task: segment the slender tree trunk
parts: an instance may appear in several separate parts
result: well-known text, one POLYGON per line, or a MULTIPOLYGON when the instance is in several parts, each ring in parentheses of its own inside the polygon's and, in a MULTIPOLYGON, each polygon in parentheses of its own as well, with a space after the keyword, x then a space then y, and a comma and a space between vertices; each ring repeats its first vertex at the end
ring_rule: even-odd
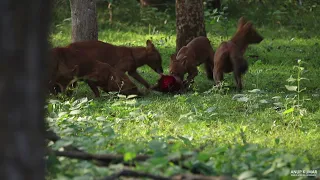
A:
POLYGON ((202 0, 176 0, 176 30, 177 34, 176 45, 176 51, 178 52, 182 46, 184 46, 188 43, 194 38, 200 36, 206 36, 206 34, 204 22, 204 18, 203 5, 202 0))
POLYGON ((96 4, 96 0, 70 0, 71 13, 72 25, 72 42, 90 40, 97 40, 98 38, 98 27, 97 23, 96 4))
POLYGON ((0 5, 0 54, 1 58, 0 63, 0 153, 0 180, 20 180, 24 179, 41 180, 45 179, 45 161, 44 163, 45 147, 44 110, 45 89, 47 82, 47 37, 50 11, 50 0, 1 0, 0 5))

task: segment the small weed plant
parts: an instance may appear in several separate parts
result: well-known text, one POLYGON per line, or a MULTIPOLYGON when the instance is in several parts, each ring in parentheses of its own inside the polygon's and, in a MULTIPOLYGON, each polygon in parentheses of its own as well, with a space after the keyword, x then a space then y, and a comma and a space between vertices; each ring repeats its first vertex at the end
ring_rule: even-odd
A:
POLYGON ((283 113, 284 115, 289 114, 290 114, 293 119, 294 120, 290 123, 294 123, 296 126, 298 122, 299 123, 301 124, 301 119, 306 113, 307 112, 303 105, 306 100, 311 100, 306 98, 304 98, 302 93, 307 89, 302 87, 301 86, 301 81, 310 80, 302 76, 306 72, 304 67, 303 66, 303 61, 299 59, 297 62, 299 64, 293 66, 293 69, 296 70, 296 77, 290 76, 287 80, 288 84, 290 85, 285 85, 286 89, 291 92, 293 92, 293 94, 287 95, 285 105, 285 109, 286 109, 283 113))

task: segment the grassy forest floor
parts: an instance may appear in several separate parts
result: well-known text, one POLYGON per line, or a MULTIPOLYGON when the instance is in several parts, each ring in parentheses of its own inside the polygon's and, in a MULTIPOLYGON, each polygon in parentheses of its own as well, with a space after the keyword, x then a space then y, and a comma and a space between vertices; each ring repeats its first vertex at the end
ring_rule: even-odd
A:
MULTIPOLYGON (((102 98, 95 98, 86 84, 81 82, 71 98, 61 95, 48 97, 47 117, 48 125, 64 139, 54 144, 50 142, 49 146, 55 149, 71 144, 91 153, 113 153, 124 154, 127 161, 139 154, 150 154, 153 158, 145 162, 134 162, 136 170, 167 176, 188 171, 197 172, 207 175, 220 175, 227 174, 236 177, 247 175, 259 179, 295 179, 290 174, 290 170, 299 169, 317 169, 320 175, 320 75, 320 38, 318 30, 319 24, 315 18, 320 11, 318 7, 305 14, 301 14, 302 9, 277 16, 258 9, 232 12, 233 7, 229 5, 228 14, 220 14, 220 22, 215 21, 218 15, 212 15, 206 9, 206 32, 215 50, 222 41, 229 39, 236 30, 237 19, 242 15, 252 20, 259 33, 265 38, 260 44, 249 46, 245 56, 249 63, 249 70, 244 77, 244 91, 240 95, 232 88, 234 85, 233 74, 225 75, 225 81, 231 88, 217 89, 213 87, 213 81, 207 80, 203 67, 199 68, 200 72, 195 81, 193 91, 179 95, 173 95, 151 92, 141 98, 126 98, 104 93, 102 98), (301 81, 299 87, 306 90, 300 93, 287 90, 285 85, 297 86, 297 82, 286 82, 289 77, 297 78, 298 76, 309 79, 301 81), (168 162, 168 158, 190 153, 197 150, 189 159, 182 160, 180 166, 168 162), (298 69, 298 59, 302 60, 302 68, 298 69), (266 16, 260 15, 265 12, 266 16)), ((151 39, 162 55, 165 73, 168 73, 169 57, 175 50, 175 22, 172 10, 164 13, 148 9, 141 10, 136 4, 114 4, 113 25, 108 23, 108 12, 105 5, 98 5, 99 40, 117 45, 144 46, 147 39, 151 39)), ((124 165, 118 164, 107 167, 99 167, 89 162, 60 157, 48 156, 48 179, 93 179, 109 175, 122 169, 124 165)), ((54 17, 49 40, 53 47, 66 45, 71 42, 71 29, 67 11, 67 7, 58 7, 54 13, 61 15, 54 17)), ((154 84, 159 76, 148 67, 143 67, 138 70, 149 83, 154 84)))

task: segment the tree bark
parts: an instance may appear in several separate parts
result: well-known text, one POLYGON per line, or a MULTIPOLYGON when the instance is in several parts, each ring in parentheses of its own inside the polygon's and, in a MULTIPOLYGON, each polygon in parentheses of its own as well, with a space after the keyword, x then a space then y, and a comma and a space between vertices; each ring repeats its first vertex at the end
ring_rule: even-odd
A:
POLYGON ((98 40, 98 27, 97 23, 96 4, 96 0, 70 0, 71 13, 72 25, 72 42, 82 41, 89 40, 98 40))
POLYGON ((176 0, 176 30, 177 34, 176 45, 176 49, 177 53, 180 49, 180 48, 184 46, 188 43, 194 38, 200 36, 206 36, 205 26, 204 22, 204 18, 203 5, 202 0, 176 0))
POLYGON ((44 105, 45 101, 45 88, 47 84, 47 66, 48 62, 47 55, 47 36, 50 12, 50 0, 1 0, 0 5, 0 53, 1 57, 0 66, 0 160, 0 180, 19 180, 26 179, 39 180, 45 179, 45 163, 44 159, 45 151, 44 105))

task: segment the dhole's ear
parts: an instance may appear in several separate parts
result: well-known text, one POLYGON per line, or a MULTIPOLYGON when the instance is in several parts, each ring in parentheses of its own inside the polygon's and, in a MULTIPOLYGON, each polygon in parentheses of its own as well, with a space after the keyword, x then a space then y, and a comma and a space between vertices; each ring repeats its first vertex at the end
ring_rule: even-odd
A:
POLYGON ((247 22, 244 17, 240 17, 240 19, 238 21, 238 29, 242 28, 246 23, 247 22))
POLYGON ((243 27, 244 29, 248 29, 252 28, 253 24, 252 22, 247 22, 243 27))
POLYGON ((153 50, 154 48, 154 46, 151 40, 147 40, 146 43, 146 49, 149 50, 153 50))
POLYGON ((172 61, 175 61, 176 59, 176 54, 172 54, 170 57, 171 62, 172 61))
POLYGON ((187 61, 185 60, 187 60, 187 56, 185 56, 181 59, 181 63, 184 65, 185 65, 187 61))

